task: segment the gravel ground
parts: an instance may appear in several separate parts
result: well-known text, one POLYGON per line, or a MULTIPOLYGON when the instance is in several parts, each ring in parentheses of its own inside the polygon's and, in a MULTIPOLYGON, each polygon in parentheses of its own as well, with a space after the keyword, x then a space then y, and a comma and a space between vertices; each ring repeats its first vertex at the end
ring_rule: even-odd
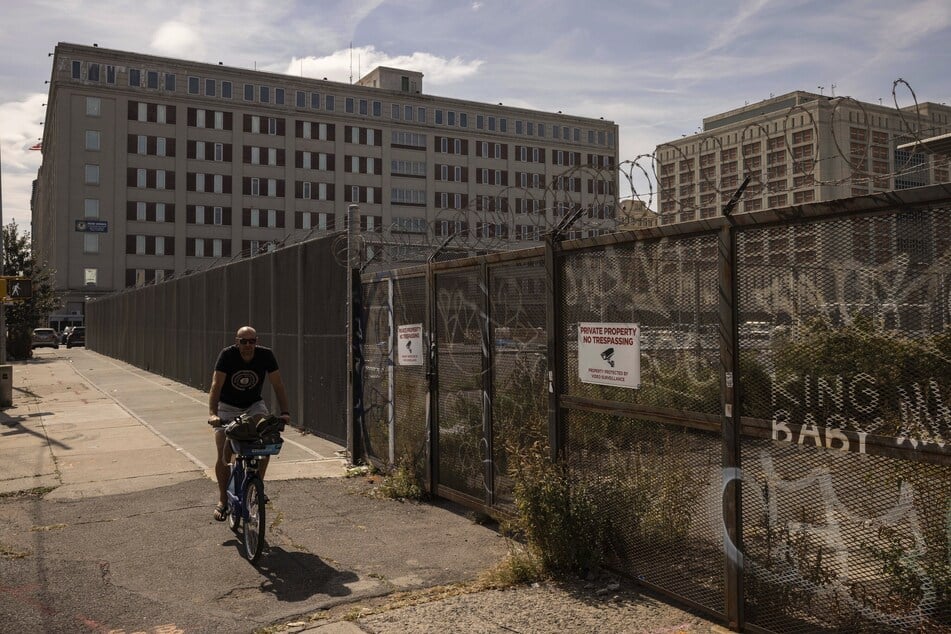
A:
POLYGON ((455 589, 433 589, 381 598, 373 602, 340 606, 305 623, 299 622, 287 627, 289 632, 356 631, 352 626, 371 634, 468 632, 493 633, 606 632, 668 634, 690 634, 729 631, 712 622, 639 592, 636 586, 609 580, 594 582, 548 582, 499 590, 486 590, 461 594, 455 589), (339 631, 332 623, 346 622, 352 629, 339 631))

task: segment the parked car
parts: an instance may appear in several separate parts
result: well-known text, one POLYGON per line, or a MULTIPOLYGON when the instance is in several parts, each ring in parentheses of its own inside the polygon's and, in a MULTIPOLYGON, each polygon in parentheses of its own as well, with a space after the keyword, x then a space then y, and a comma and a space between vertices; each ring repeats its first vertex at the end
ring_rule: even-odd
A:
POLYGON ((59 344, 59 336, 53 328, 37 328, 33 330, 32 335, 31 348, 50 347, 58 350, 59 344))
POLYGON ((78 326, 73 328, 67 337, 66 343, 66 347, 69 348, 76 346, 84 346, 85 342, 85 327, 81 326, 78 326))

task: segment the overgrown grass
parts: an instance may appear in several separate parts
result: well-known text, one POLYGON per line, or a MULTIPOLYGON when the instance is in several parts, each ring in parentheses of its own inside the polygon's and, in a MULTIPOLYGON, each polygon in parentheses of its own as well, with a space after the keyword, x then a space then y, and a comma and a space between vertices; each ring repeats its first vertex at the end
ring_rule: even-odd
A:
POLYGON ((421 501, 428 498, 424 482, 423 474, 420 462, 410 457, 404 457, 384 476, 380 484, 376 489, 376 494, 382 497, 401 500, 421 501))

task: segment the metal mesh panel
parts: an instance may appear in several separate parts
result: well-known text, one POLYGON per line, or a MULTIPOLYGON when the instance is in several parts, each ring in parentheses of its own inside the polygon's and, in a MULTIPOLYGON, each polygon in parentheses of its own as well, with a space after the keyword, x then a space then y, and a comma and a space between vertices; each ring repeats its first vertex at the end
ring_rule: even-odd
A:
POLYGON ((182 351, 186 359, 186 374, 185 382, 202 390, 207 390, 210 382, 212 361, 207 360, 205 344, 206 340, 205 331, 207 324, 203 318, 206 294, 205 278, 201 276, 191 276, 183 280, 189 300, 189 305, 186 340, 188 344, 186 349, 182 351))
POLYGON ((747 565, 746 598, 750 621, 783 632, 833 628, 908 631, 951 627, 951 535, 947 531, 951 480, 946 443, 951 434, 947 405, 951 391, 951 260, 948 208, 745 230, 738 235, 739 342, 744 432, 780 442, 746 441, 744 456, 744 539, 751 565, 747 565), (908 462, 926 458, 943 466, 908 462))
POLYGON ((390 463, 390 410, 391 400, 390 389, 391 349, 389 280, 364 284, 363 310, 364 340, 361 348, 363 361, 362 366, 365 448, 369 455, 385 463, 390 463))
MULTIPOLYGON (((409 461, 415 465, 417 473, 421 473, 428 455, 426 405, 428 394, 426 373, 428 362, 428 355, 424 353, 422 366, 402 366, 398 364, 394 367, 395 409, 395 457, 396 462, 409 461)), ((429 338, 426 313, 426 279, 422 277, 393 279, 393 306, 395 327, 411 324, 423 324, 423 346, 428 350, 429 338)))
POLYGON ((951 504, 951 474, 946 466, 838 451, 773 441, 745 439, 742 445, 746 620, 776 632, 856 631, 867 632, 951 631, 951 563, 948 546, 951 504))
POLYGON ((257 331, 260 338, 270 341, 273 333, 272 314, 272 269, 274 261, 274 253, 260 256, 251 259, 251 270, 249 292, 249 322, 257 331))
POLYGON ((713 433, 590 412, 566 411, 569 467, 573 478, 596 491, 601 502, 599 510, 610 520, 613 552, 622 571, 719 613, 725 606, 723 531, 721 504, 721 440, 713 433))
POLYGON ((302 421, 311 431, 344 443, 347 437, 346 422, 348 406, 346 402, 347 384, 346 303, 346 271, 334 259, 331 248, 333 237, 304 243, 302 257, 303 320, 302 324, 303 340, 302 379, 303 405, 302 421))
POLYGON ((438 483, 480 499, 485 497, 484 455, 483 450, 482 330, 484 323, 484 295, 480 282, 480 268, 435 274, 436 304, 436 335, 439 354, 438 371, 438 483))
POLYGON ((566 394, 711 414, 719 412, 718 333, 717 241, 715 235, 679 239, 668 239, 592 249, 567 254, 560 262, 563 281, 563 325, 559 335, 563 338, 562 361, 565 365, 566 394), (636 323, 640 325, 641 389, 629 389, 583 383, 578 378, 578 322, 636 323))
MULTIPOLYGON (((189 329, 193 321, 189 312, 190 306, 190 298, 187 291, 189 278, 183 278, 174 281, 176 298, 175 341, 181 342, 182 346, 186 347, 191 345, 189 338, 189 329)), ((183 350, 175 356, 173 377, 182 382, 188 383, 187 355, 183 350)))
MULTIPOLYGON (((299 305, 302 300, 299 275, 299 246, 294 246, 274 252, 274 264, 275 270, 273 290, 271 300, 278 307, 274 312, 274 332, 271 342, 280 367, 291 409, 296 418, 299 414, 295 409, 298 401, 297 376, 299 365, 300 343, 298 331, 299 305)), ((281 411, 272 390, 267 391, 273 411, 281 411)))
POLYGON ((514 485, 509 470, 512 454, 539 442, 547 447, 548 429, 547 332, 546 328, 547 288, 544 260, 534 260, 492 267, 489 272, 490 313, 491 317, 490 338, 492 346, 492 441, 494 504, 512 510, 514 485))
POLYGON ((243 260, 224 267, 227 292, 227 304, 228 308, 224 327, 229 341, 231 337, 240 327, 251 323, 250 310, 250 278, 252 263, 248 260, 243 260))
POLYGON ((223 266, 206 272, 203 276, 205 283, 205 302, 201 305, 205 313, 204 322, 205 333, 202 343, 202 357, 204 364, 204 373, 208 378, 202 380, 202 385, 209 388, 213 368, 221 349, 232 343, 236 329, 232 330, 226 327, 227 315, 227 303, 226 270, 223 266))

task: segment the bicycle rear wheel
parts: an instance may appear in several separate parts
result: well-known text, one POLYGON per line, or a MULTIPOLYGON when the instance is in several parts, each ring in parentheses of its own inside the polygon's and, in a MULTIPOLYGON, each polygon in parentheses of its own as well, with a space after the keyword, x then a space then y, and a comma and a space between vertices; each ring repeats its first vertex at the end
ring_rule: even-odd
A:
POLYGON ((262 552, 265 532, 265 503, 263 482, 260 478, 254 477, 246 483, 244 505, 247 515, 243 524, 244 546, 247 559, 252 563, 256 562, 262 552))

